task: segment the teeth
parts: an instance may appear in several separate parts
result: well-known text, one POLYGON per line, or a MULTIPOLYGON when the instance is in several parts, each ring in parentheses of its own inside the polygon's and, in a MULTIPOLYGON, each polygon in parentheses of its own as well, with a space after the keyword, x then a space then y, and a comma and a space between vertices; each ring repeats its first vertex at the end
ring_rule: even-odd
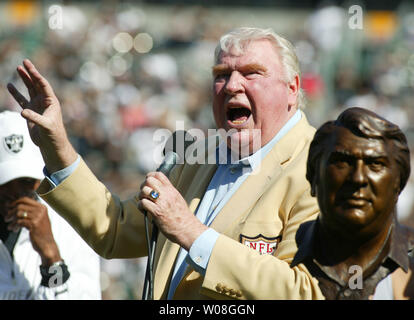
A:
POLYGON ((241 124, 247 121, 245 120, 235 120, 231 122, 235 123, 233 124, 241 124))

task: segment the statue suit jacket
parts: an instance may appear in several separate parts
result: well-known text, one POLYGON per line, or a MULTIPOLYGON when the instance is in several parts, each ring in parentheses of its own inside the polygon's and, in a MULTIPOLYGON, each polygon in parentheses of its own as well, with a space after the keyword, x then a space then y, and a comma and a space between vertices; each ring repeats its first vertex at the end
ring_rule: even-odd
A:
MULTIPOLYGON (((308 149, 315 131, 308 123, 302 112, 302 118, 274 147, 265 157, 260 167, 249 176, 223 208, 210 226, 221 234, 216 242, 204 277, 189 267, 183 279, 178 286, 174 299, 324 299, 316 281, 302 264, 291 269, 290 264, 297 250, 295 235, 300 224, 306 221, 315 219, 319 211, 316 200, 310 194, 310 186, 305 177, 308 149), (260 247, 260 240, 278 243, 273 254, 263 254, 245 245, 251 243, 260 247), (251 241, 242 245, 242 239, 251 241)), ((138 194, 124 202, 112 194, 92 173, 82 160, 76 171, 53 190, 45 179, 38 190, 39 195, 65 218, 96 252, 106 258, 129 258, 147 255, 143 216, 137 208, 138 194)), ((169 176, 170 180, 186 200, 193 213, 199 204, 207 187, 217 168, 216 164, 183 164, 175 167, 169 176)), ((166 299, 174 265, 179 248, 177 244, 173 243, 160 234, 155 255, 154 299, 166 299)), ((208 139, 207 150, 214 150, 216 146, 216 139, 208 139)))

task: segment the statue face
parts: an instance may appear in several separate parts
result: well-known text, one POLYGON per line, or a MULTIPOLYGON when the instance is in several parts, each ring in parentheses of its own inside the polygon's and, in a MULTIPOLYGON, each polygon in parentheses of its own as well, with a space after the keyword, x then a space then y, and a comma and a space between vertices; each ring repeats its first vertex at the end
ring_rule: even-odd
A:
POLYGON ((369 139, 357 136, 347 129, 339 126, 332 136, 326 142, 326 146, 319 165, 316 187, 316 194, 321 211, 321 223, 338 232, 357 231, 366 234, 377 234, 392 221, 393 210, 397 202, 399 191, 399 171, 392 154, 393 148, 391 144, 378 139, 369 139))

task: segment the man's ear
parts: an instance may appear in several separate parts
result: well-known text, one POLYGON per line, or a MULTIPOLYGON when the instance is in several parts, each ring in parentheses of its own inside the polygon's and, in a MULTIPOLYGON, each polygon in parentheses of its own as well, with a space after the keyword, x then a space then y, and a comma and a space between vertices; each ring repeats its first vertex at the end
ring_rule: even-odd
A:
MULTIPOLYGON (((319 173, 319 169, 320 168, 316 167, 314 169, 313 175, 311 179, 311 196, 316 197, 317 195, 317 189, 319 173)), ((319 161, 315 161, 318 163, 319 165, 319 161)))
POLYGON ((287 83, 288 87, 288 105, 292 107, 293 106, 297 106, 299 94, 300 86, 300 82, 299 75, 296 75, 293 79, 293 80, 287 83))
POLYGON ((396 184, 395 186, 397 194, 397 199, 401 193, 403 189, 401 187, 401 182, 400 184, 401 178, 399 175, 397 180, 396 178, 395 184, 396 184))
POLYGON ((316 185, 315 181, 316 179, 314 178, 311 184, 311 195, 312 197, 316 197, 316 185))

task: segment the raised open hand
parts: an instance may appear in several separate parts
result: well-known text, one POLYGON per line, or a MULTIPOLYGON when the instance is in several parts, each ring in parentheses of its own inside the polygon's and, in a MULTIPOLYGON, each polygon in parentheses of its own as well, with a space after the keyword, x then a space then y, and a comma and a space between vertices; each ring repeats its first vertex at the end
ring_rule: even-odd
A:
POLYGON ((18 66, 17 71, 28 90, 30 98, 30 102, 17 90, 13 84, 9 83, 7 87, 9 91, 19 105, 23 108, 22 115, 28 122, 28 126, 31 138, 36 145, 39 146, 47 168, 49 172, 54 172, 68 166, 75 161, 77 155, 69 141, 63 123, 60 104, 52 88, 47 80, 41 75, 30 61, 27 59, 23 61, 23 66, 18 66))

